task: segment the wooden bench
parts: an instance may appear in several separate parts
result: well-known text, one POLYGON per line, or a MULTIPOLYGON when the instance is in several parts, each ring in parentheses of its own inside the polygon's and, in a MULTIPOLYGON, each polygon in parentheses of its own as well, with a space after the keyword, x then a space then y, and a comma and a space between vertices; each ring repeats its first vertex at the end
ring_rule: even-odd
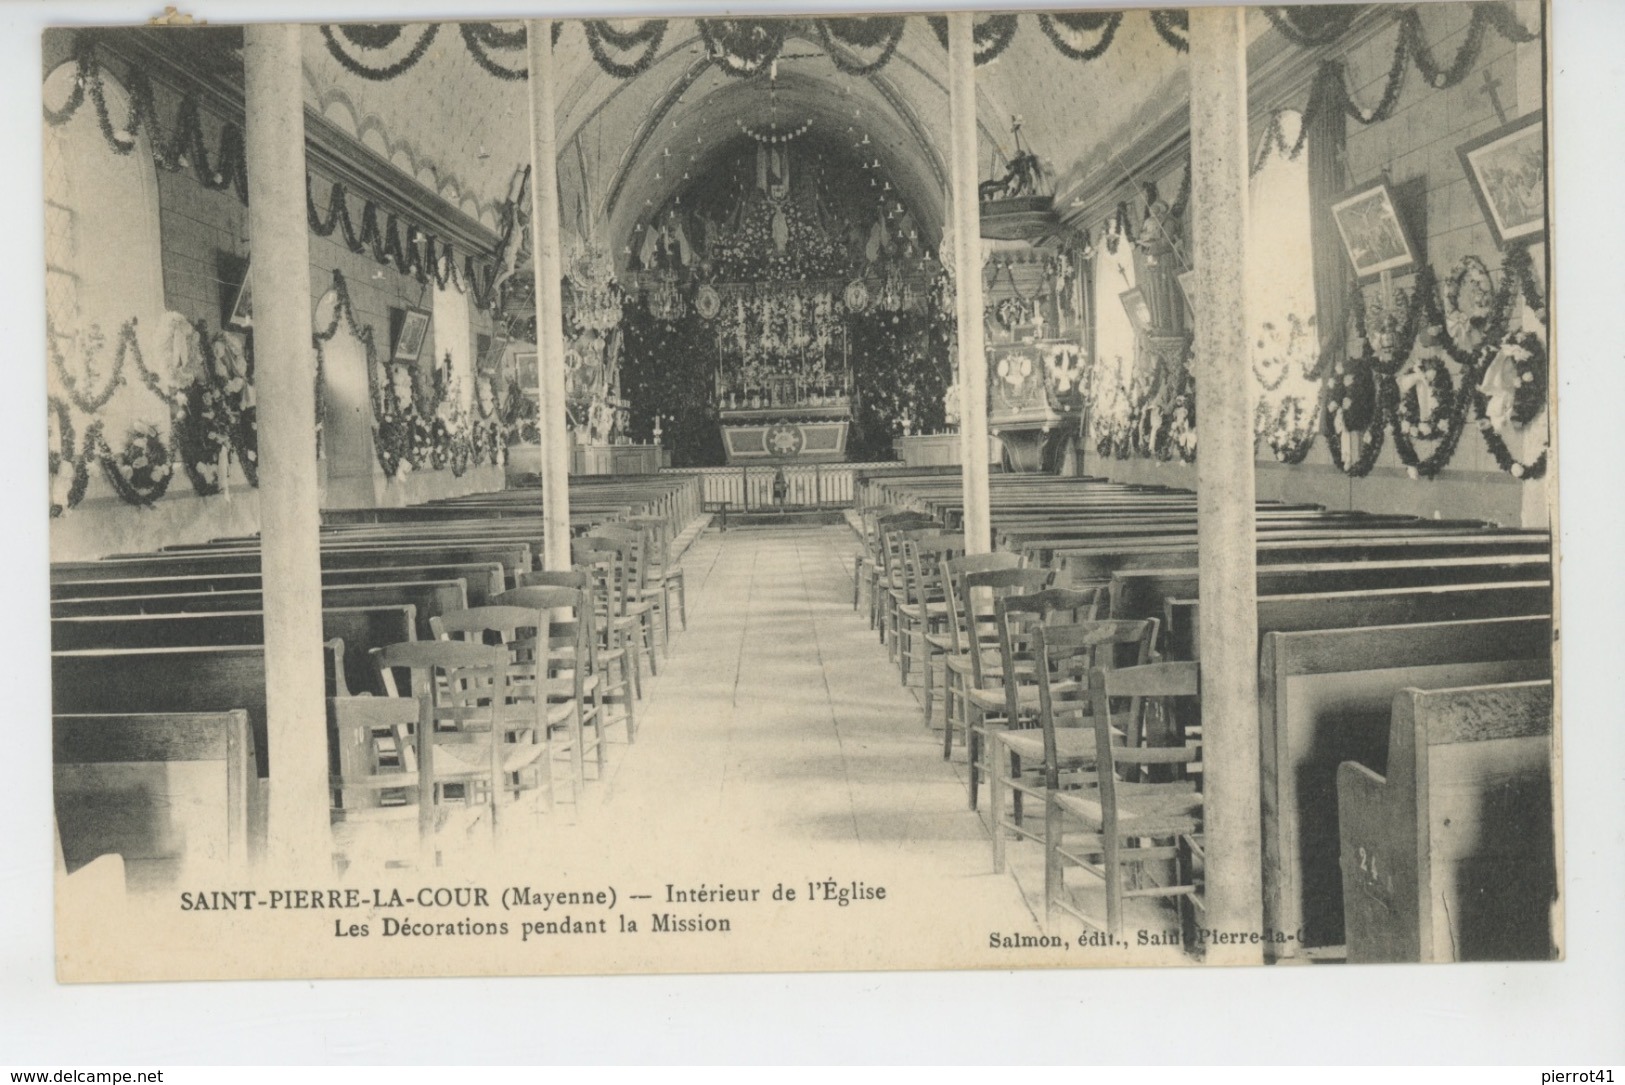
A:
POLYGON ((1379 772, 1353 760, 1340 765, 1337 778, 1342 880, 1350 962, 1409 962, 1550 960, 1556 956, 1550 912, 1557 897, 1553 779, 1553 701, 1550 681, 1428 690, 1405 688, 1394 695, 1386 770, 1379 772))
MULTIPOLYGON (((129 649, 90 649, 52 653, 53 714, 62 715, 102 715, 128 713, 214 713, 238 710, 246 713, 258 778, 265 779, 270 771, 267 744, 265 653, 263 645, 230 645, 224 646, 129 649)), ((329 696, 346 696, 342 668, 343 644, 329 642, 323 646, 329 696)))
MULTIPOLYGON (((1505 555, 1346 562, 1338 561, 1259 565, 1256 578, 1258 594, 1270 596, 1393 587, 1406 587, 1545 579, 1550 578, 1550 557, 1543 554, 1505 555)), ((1200 587, 1197 568, 1171 568, 1122 570, 1113 575, 1110 585, 1110 614, 1117 619, 1139 619, 1164 616, 1169 599, 1195 597, 1200 587)))
MULTIPOLYGON (((363 584, 461 580, 465 584, 468 606, 484 606, 494 596, 505 590, 506 579, 502 566, 496 563, 467 563, 461 564, 405 566, 399 565, 371 568, 323 570, 321 578, 324 587, 363 584)), ((202 574, 59 582, 51 585, 51 599, 55 601, 74 598, 189 593, 223 591, 261 590, 261 578, 257 572, 202 574)))
MULTIPOLYGON (((1380 534, 1374 537, 1333 532, 1310 536, 1287 538, 1261 536, 1257 543, 1257 560, 1260 565, 1314 561, 1399 560, 1437 556, 1466 556, 1474 554, 1552 554, 1551 539, 1544 533, 1479 533, 1467 535, 1380 534)), ((1056 550, 1046 564, 1060 568, 1064 582, 1085 585, 1105 583, 1117 571, 1139 568, 1195 567, 1199 561, 1193 537, 1139 542, 1131 545, 1104 543, 1087 548, 1071 547, 1056 550)))
MULTIPOLYGON (((260 573, 260 555, 257 549, 115 555, 95 561, 53 563, 50 572, 53 584, 71 581, 222 573, 253 574, 260 573)), ((510 579, 532 569, 530 545, 442 546, 401 545, 325 550, 321 554, 322 569, 379 568, 400 565, 490 563, 501 562, 510 579)))
MULTIPOLYGON (((263 611, 245 611, 85 617, 53 617, 51 625, 52 651, 110 648, 143 648, 264 644, 263 611)), ((371 649, 416 639, 417 625, 413 606, 395 606, 323 608, 323 640, 343 642, 343 670, 346 688, 353 693, 383 693, 369 653, 371 649)))
POLYGON ((53 717, 54 806, 65 869, 69 874, 110 853, 121 857, 130 888, 145 889, 173 886, 183 874, 203 868, 240 869, 248 859, 251 810, 257 809, 257 783, 250 775, 256 752, 246 710, 216 712, 108 715, 58 715, 53 717))
POLYGON ((1339 763, 1352 759, 1380 769, 1388 763, 1389 708, 1395 691, 1408 686, 1424 688, 1543 678, 1551 676, 1551 625, 1548 616, 1536 616, 1376 627, 1265 633, 1262 639, 1259 684, 1266 927, 1303 938, 1275 948, 1283 958, 1316 948, 1340 946, 1344 940, 1341 887, 1336 859, 1338 835, 1336 781, 1339 763))
MULTIPOLYGON (((1373 589, 1266 596, 1258 597, 1258 632, 1398 625, 1550 613, 1553 603, 1550 581, 1510 582, 1373 589)), ((1199 605, 1195 598, 1169 600, 1166 611, 1165 655, 1174 660, 1199 660, 1199 605)))
MULTIPOLYGON (((52 602, 52 617, 194 613, 249 612, 263 610, 263 596, 259 590, 244 590, 152 595, 139 595, 66 599, 52 602)), ((322 589, 323 608, 350 606, 411 606, 415 614, 417 639, 427 639, 433 635, 428 625, 431 618, 455 610, 466 609, 467 601, 463 581, 327 586, 322 589)))

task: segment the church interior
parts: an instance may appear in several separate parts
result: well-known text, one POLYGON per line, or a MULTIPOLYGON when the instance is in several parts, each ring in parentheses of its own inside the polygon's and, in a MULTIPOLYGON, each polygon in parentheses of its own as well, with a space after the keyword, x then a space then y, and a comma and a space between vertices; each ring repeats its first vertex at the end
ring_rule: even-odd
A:
MULTIPOLYGON (((1552 367, 1548 347, 1547 54, 1541 2, 1480 2, 1024 13, 56 29, 43 38, 53 784, 59 893, 165 894, 288 869, 325 886, 440 876, 498 856, 538 879, 644 870, 656 929, 689 934, 662 966, 705 968, 705 942, 756 923, 718 887, 789 877, 879 914, 878 885, 904 900, 875 925, 876 962, 1263 963, 1549 959, 1562 954, 1555 792, 1552 367)), ((613 918, 577 907, 558 941, 613 918)), ((761 947, 742 958, 768 968, 810 959, 761 947)))

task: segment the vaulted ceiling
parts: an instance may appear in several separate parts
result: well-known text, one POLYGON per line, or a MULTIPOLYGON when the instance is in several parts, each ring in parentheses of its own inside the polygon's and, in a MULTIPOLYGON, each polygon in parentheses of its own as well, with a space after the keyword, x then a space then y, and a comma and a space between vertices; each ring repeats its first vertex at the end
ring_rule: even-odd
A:
MULTIPOLYGON (((771 77, 737 80, 709 62, 695 20, 674 19, 647 69, 631 79, 616 79, 592 61, 580 22, 565 22, 554 53, 562 214, 568 235, 594 234, 615 251, 624 250, 641 218, 737 142, 741 128, 812 125, 823 137, 867 144, 923 224, 941 223, 947 210, 947 162, 950 148, 946 52, 923 17, 910 17, 896 53, 878 73, 857 77, 838 70, 811 24, 794 24, 771 77)), ((449 24, 426 47, 421 62, 393 79, 373 82, 351 73, 332 56, 319 27, 307 28, 305 58, 307 102, 402 171, 492 228, 517 172, 529 159, 530 114, 526 82, 500 80, 482 68, 449 24)), ((1091 63, 1067 59, 1050 44, 1031 15, 1020 15, 1019 31, 999 59, 978 68, 979 172, 988 177, 1012 152, 1010 117, 1021 115, 1023 140, 1063 183, 1101 161, 1111 146, 1186 100, 1185 59, 1158 36, 1144 11, 1126 14, 1109 51, 1091 63)), ((424 35, 425 26, 408 26, 399 37, 401 54, 424 35)), ((524 67, 522 48, 496 54, 502 65, 524 67)))

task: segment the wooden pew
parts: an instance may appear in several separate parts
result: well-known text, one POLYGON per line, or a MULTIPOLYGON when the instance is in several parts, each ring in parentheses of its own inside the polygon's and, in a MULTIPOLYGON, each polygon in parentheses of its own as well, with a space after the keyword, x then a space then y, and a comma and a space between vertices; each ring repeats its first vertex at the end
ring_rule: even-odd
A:
POLYGON ((1550 913, 1557 896, 1553 779, 1553 701, 1550 681, 1427 690, 1405 688, 1394 695, 1386 770, 1379 772, 1352 760, 1340 765, 1337 778, 1342 877, 1350 962, 1408 961, 1549 960, 1555 956, 1550 913))
MULTIPOLYGON (((1551 581, 1520 581, 1372 589, 1263 596, 1258 599, 1258 632, 1397 625, 1549 613, 1552 606, 1551 581)), ((1200 659, 1198 600, 1190 598, 1169 600, 1166 609, 1165 655, 1174 660, 1200 659)))
POLYGON ((1380 769, 1386 764, 1390 705, 1395 691, 1408 686, 1426 688, 1543 678, 1551 674, 1551 628, 1549 616, 1532 616, 1366 628, 1347 628, 1265 633, 1262 639, 1259 678, 1266 927, 1303 938, 1275 949, 1280 957, 1343 944, 1342 896, 1336 859, 1338 834, 1335 787, 1339 762, 1353 759, 1380 769))
MULTIPOLYGON (((1547 579, 1551 576, 1549 554, 1426 558, 1405 560, 1269 564, 1259 565, 1256 579, 1259 595, 1280 595, 1381 588, 1547 579)), ((1112 576, 1109 595, 1111 616, 1118 619, 1162 618, 1170 599, 1195 597, 1200 587, 1197 568, 1175 568, 1120 570, 1112 576)))
MULTIPOLYGON (((259 611, 263 608, 263 593, 255 590, 80 598, 54 601, 51 608, 53 617, 81 617, 121 614, 144 614, 209 613, 259 611)), ((455 610, 466 609, 467 601, 463 582, 459 580, 411 583, 346 585, 322 588, 322 607, 363 606, 408 606, 413 608, 418 639, 427 639, 433 635, 428 626, 430 618, 455 610)))
MULTIPOLYGON (((345 585, 450 580, 464 581, 469 606, 483 606, 495 595, 505 590, 505 573, 498 563, 466 563, 441 565, 396 565, 374 568, 324 570, 321 575, 324 588, 345 585)), ((59 582, 51 585, 51 598, 55 601, 75 598, 252 590, 261 590, 261 578, 257 573, 232 573, 202 574, 59 582)))
MULTIPOLYGON (((53 715, 97 715, 131 713, 214 713, 237 710, 246 712, 258 777, 266 779, 269 769, 265 699, 265 651, 263 645, 234 645, 226 646, 78 650, 52 653, 53 715)), ((343 645, 331 641, 323 646, 329 696, 347 696, 342 670, 343 645)))
MULTIPOLYGON (((94 617, 54 617, 50 626, 53 652, 102 648, 143 648, 264 644, 263 611, 185 613, 156 615, 109 615, 94 617)), ((416 639, 415 607, 393 606, 323 608, 323 639, 344 643, 343 666, 346 687, 353 693, 382 693, 369 652, 374 648, 416 639)))
POLYGON ((184 870, 241 868, 248 859, 251 809, 257 809, 257 784, 250 774, 256 753, 246 710, 214 712, 122 715, 57 715, 53 717, 54 808, 66 871, 72 872, 109 853, 121 856, 130 888, 147 889, 172 886, 184 870))
MULTIPOLYGON (((53 583, 99 579, 227 573, 252 574, 260 573, 260 556, 257 549, 117 555, 94 561, 53 563, 50 574, 53 583)), ((321 556, 322 569, 378 568, 396 565, 489 563, 501 562, 510 578, 531 570, 531 548, 524 544, 422 546, 398 544, 389 546, 324 551, 321 556)))

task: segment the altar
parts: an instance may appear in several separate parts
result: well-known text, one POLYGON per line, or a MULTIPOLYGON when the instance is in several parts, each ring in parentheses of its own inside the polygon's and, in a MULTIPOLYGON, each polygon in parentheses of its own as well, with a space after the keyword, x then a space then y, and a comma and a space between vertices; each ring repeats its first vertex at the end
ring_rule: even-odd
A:
POLYGON ((772 463, 812 464, 845 460, 851 409, 844 403, 818 406, 806 405, 729 410, 720 411, 725 456, 729 465, 772 463))

